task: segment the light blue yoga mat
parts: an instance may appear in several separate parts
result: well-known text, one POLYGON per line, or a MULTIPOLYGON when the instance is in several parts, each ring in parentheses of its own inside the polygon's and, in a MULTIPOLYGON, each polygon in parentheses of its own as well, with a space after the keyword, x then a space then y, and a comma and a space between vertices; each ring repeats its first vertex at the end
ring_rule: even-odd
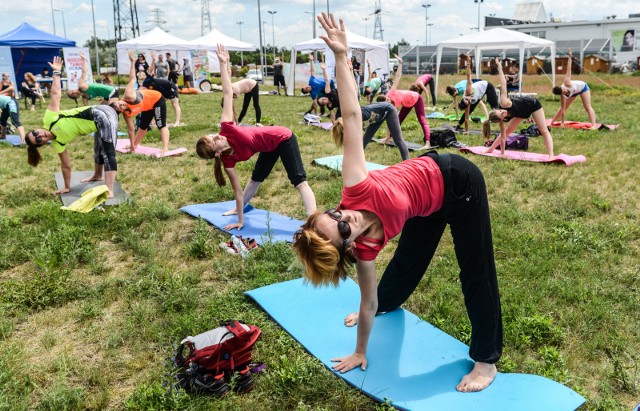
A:
POLYGON ((14 146, 19 146, 23 143, 21 143, 21 139, 19 135, 6 135, 6 139, 2 139, 1 138, 0 143, 5 143, 10 144, 14 146))
POLYGON ((445 113, 437 112, 433 112, 426 115, 426 118, 431 119, 444 119, 447 117, 443 114, 445 113))
MULTIPOLYGON (((378 401, 390 400, 395 407, 411 410, 497 410, 511 411, 574 410, 584 403, 585 399, 565 386, 543 377, 524 374, 499 374, 489 388, 477 393, 461 393, 454 390, 462 377, 472 369, 473 361, 467 356, 469 347, 402 308, 376 317, 369 341, 367 354, 368 366, 366 371, 357 368, 344 374, 335 374, 378 401)), ((352 354, 355 348, 357 328, 343 326, 346 314, 359 310, 360 293, 357 284, 348 278, 337 288, 329 287, 315 288, 298 279, 256 289, 245 293, 256 301, 268 314, 311 353, 331 369, 331 359, 352 354)))
MULTIPOLYGON (((337 156, 326 157, 312 160, 312 163, 330 168, 341 172, 342 168, 343 155, 335 155, 337 156)), ((366 167, 368 171, 380 170, 387 168, 387 166, 374 163, 366 162, 366 167)))
POLYGON ((238 221, 237 215, 224 216, 222 214, 231 209, 235 208, 235 201, 227 201, 225 202, 202 204, 198 204, 182 207, 180 210, 192 216, 202 218, 224 232, 231 234, 254 238, 261 244, 267 241, 271 238, 273 242, 292 242, 294 234, 304 222, 285 216, 276 213, 255 208, 249 204, 246 205, 244 211, 244 227, 239 231, 235 229, 230 231, 224 230, 224 226, 234 223, 238 221))

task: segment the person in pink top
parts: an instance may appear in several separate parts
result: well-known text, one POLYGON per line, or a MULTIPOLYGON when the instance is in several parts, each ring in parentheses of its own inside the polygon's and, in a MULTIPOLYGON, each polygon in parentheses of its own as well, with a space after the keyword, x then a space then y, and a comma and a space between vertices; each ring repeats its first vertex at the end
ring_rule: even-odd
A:
MULTIPOLYGON (((473 370, 462 378, 456 389, 463 392, 479 391, 491 384, 496 374, 495 362, 500 358, 502 350, 502 323, 487 196, 484 180, 480 170, 468 160, 458 155, 431 152, 424 156, 407 160, 383 170, 368 172, 362 142, 361 110, 348 65, 346 32, 341 19, 339 27, 334 18, 323 13, 318 18, 328 34, 321 37, 335 54, 337 79, 344 125, 343 191, 341 201, 337 208, 312 214, 294 237, 293 247, 305 269, 305 276, 314 285, 336 285, 346 277, 349 266, 355 264, 361 295, 359 312, 346 315, 345 326, 358 326, 355 353, 333 359, 335 371, 343 373, 357 367, 365 370, 368 364, 367 347, 376 315, 398 308, 414 291, 424 274, 436 250, 446 226, 450 226, 460 270, 460 279, 465 302, 472 327, 470 357, 476 361, 473 370), (375 260, 386 244, 402 232, 398 246, 378 285, 375 260)), ((371 365, 377 360, 371 357, 371 365)))
POLYGON ((394 83, 391 89, 386 95, 378 96, 376 101, 386 101, 392 103, 396 108, 401 107, 399 115, 400 125, 413 108, 423 131, 423 140, 425 144, 421 149, 426 149, 431 148, 430 141, 430 128, 425 115, 424 101, 419 93, 409 90, 397 90, 402 74, 403 60, 396 55, 395 56, 398 60, 398 66, 394 83))
POLYGON ((430 92, 433 104, 434 111, 437 104, 437 97, 435 89, 435 80, 432 75, 427 73, 419 76, 414 84, 410 86, 409 90, 416 92, 420 94, 424 91, 426 99, 426 105, 429 106, 429 94, 430 92), (426 87, 428 85, 429 89, 428 91, 426 87))
POLYGON ((240 229, 244 226, 243 211, 244 207, 256 193, 260 184, 267 178, 278 159, 282 160, 290 181, 299 192, 307 215, 312 214, 316 209, 315 196, 306 179, 306 174, 300 154, 296 136, 287 128, 278 126, 260 127, 240 127, 233 122, 233 89, 228 69, 229 55, 223 45, 218 45, 217 54, 219 59, 223 93, 223 106, 221 118, 221 129, 219 134, 206 136, 199 139, 196 145, 196 152, 201 158, 214 159, 214 172, 217 183, 222 187, 226 184, 222 171, 223 164, 235 195, 236 207, 224 213, 224 215, 238 214, 238 222, 224 226, 225 230, 240 229), (243 191, 238 175, 235 170, 235 164, 250 159, 256 153, 260 153, 250 179, 243 191))

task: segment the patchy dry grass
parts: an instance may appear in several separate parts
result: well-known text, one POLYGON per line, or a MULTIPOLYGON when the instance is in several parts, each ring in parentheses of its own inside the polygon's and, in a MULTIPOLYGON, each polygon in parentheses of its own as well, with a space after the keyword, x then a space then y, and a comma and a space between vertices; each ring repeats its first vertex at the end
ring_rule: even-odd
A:
MULTIPOLYGON (((44 161, 36 170, 27 165, 25 149, 0 146, 0 239, 0 350, 8 355, 0 356, 0 410, 163 409, 385 409, 337 379, 241 293, 248 289, 297 277, 300 273, 287 271, 293 257, 286 244, 265 246, 243 262, 219 250, 217 244, 225 238, 220 232, 177 211, 183 205, 232 199, 230 187, 216 187, 210 163, 198 159, 193 150, 196 139, 217 129, 220 94, 182 97, 184 127, 171 130, 171 147, 188 147, 187 155, 160 160, 120 155, 118 180, 132 197, 134 203, 80 216, 61 211, 59 201, 48 194, 54 187, 52 175, 60 164, 52 149, 43 149, 44 161), (164 362, 173 344, 185 336, 205 331, 225 318, 241 318, 264 329, 254 355, 269 366, 251 395, 231 396, 219 401, 166 394, 162 384, 167 372, 164 362)), ((569 168, 468 157, 484 171, 488 187, 505 326, 505 355, 499 364, 501 371, 538 373, 560 381, 586 396, 589 410, 631 409, 640 394, 640 291, 638 177, 640 77, 600 75, 579 77, 592 85, 594 108, 602 122, 622 124, 616 133, 552 130, 557 153, 585 154, 589 162, 569 168)), ((462 341, 468 341, 470 328, 462 300, 451 239, 447 234, 419 288, 404 306, 462 341)), ((324 130, 299 124, 301 116, 294 114, 308 109, 308 98, 261 96, 265 122, 291 127, 299 138, 303 159, 320 208, 336 205, 342 187, 337 173, 310 165, 311 159, 340 153, 324 130)), ((299 198, 279 164, 252 202, 257 206, 298 218, 305 218, 299 198)), ((524 76, 526 89, 538 93, 549 118, 558 106, 544 77, 524 76)), ((92 170, 92 142, 81 137, 69 146, 75 170, 92 170)), ((370 144, 366 153, 369 161, 392 165, 400 159, 397 150, 370 144)), ((408 141, 422 140, 416 119, 409 117, 403 126, 408 141)), ((27 128, 39 126, 43 110, 20 113, 27 128)), ((246 182, 256 159, 238 165, 239 175, 246 182)), ((439 81, 443 106, 445 85, 458 81, 462 76, 445 76, 439 81)), ((586 121, 586 114, 577 101, 568 117, 586 121)), ((395 248, 391 246, 384 250, 377 267, 381 273, 395 248)), ((151 131, 144 143, 159 146, 158 131, 151 131)), ((541 139, 531 139, 531 151, 544 152, 541 139)), ((479 136, 461 136, 463 143, 480 144, 479 136)))

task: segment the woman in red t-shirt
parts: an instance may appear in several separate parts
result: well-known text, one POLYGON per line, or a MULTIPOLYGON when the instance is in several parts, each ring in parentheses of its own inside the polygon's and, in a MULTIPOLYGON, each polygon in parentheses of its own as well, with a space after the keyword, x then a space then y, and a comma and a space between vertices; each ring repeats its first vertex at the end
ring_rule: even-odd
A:
POLYGON ((316 210, 315 196, 307 182, 306 175, 295 135, 287 128, 278 126, 264 127, 255 127, 237 126, 233 121, 233 90, 228 69, 229 55, 222 45, 218 45, 217 54, 219 59, 223 94, 223 105, 221 119, 221 129, 219 135, 210 135, 199 139, 196 145, 196 152, 201 158, 214 159, 215 177, 218 184, 222 186, 226 184, 222 171, 223 164, 235 194, 236 208, 223 213, 225 215, 238 214, 238 222, 224 226, 225 231, 235 228, 239 230, 243 227, 243 208, 256 193, 259 186, 270 173, 279 157, 282 161, 290 181, 300 193, 307 216, 316 210), (250 180, 243 191, 241 184, 234 167, 236 163, 248 160, 254 153, 260 153, 250 180))
POLYGON ((361 297, 359 313, 348 314, 344 322, 348 326, 358 325, 356 349, 353 354, 335 360, 334 371, 345 372, 359 366, 363 369, 367 367, 366 350, 375 315, 397 308, 411 295, 428 267, 447 224, 450 225, 460 269, 460 278, 472 329, 470 356, 476 361, 474 369, 462 379, 457 388, 461 392, 481 391, 492 382, 496 374, 495 362, 500 358, 502 350, 502 324, 486 190, 482 174, 473 163, 457 155, 431 153, 427 156, 407 160, 383 170, 367 172, 362 141, 361 112, 347 61, 346 33, 342 21, 339 26, 324 14, 318 18, 328 34, 322 37, 335 54, 337 78, 344 124, 344 156, 342 172, 344 188, 339 206, 324 213, 314 212, 294 237, 294 249, 304 265, 307 277, 314 285, 335 284, 345 278, 348 264, 355 262, 361 297), (401 232, 398 248, 376 287, 375 258, 382 248, 401 232))
POLYGON ((401 107, 399 114, 400 125, 412 109, 414 110, 417 118, 423 130, 423 140, 425 144, 421 149, 427 149, 431 147, 430 142, 430 128, 426 118, 424 103, 421 94, 410 90, 397 90, 402 74, 403 60, 397 55, 394 56, 398 59, 398 66, 394 83, 390 90, 386 95, 378 96, 376 101, 386 101, 392 103, 396 108, 401 107))

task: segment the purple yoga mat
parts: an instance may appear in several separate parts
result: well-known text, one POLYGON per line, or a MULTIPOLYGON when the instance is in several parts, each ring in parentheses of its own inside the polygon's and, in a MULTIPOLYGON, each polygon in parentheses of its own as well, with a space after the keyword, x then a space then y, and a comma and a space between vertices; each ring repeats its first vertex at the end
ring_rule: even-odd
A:
MULTIPOLYGON (((189 151, 185 148, 180 148, 168 151, 164 153, 164 155, 161 154, 161 149, 150 147, 146 147, 139 144, 134 154, 138 154, 160 158, 161 157, 165 157, 179 155, 183 153, 189 151)), ((131 152, 129 151, 131 150, 124 148, 130 145, 130 139, 119 139, 117 142, 116 151, 127 154, 131 152)))
MULTIPOLYGON (((564 163, 567 167, 577 163, 586 162, 586 157, 582 155, 571 156, 564 154, 560 154, 551 159, 549 159, 547 154, 525 152, 519 151, 505 150, 505 159, 527 161, 545 163, 564 163)), ((495 149, 492 153, 486 153, 487 147, 481 146, 470 147, 460 148, 460 152, 469 152, 475 154, 492 157, 501 157, 501 153, 499 149, 495 149)))

